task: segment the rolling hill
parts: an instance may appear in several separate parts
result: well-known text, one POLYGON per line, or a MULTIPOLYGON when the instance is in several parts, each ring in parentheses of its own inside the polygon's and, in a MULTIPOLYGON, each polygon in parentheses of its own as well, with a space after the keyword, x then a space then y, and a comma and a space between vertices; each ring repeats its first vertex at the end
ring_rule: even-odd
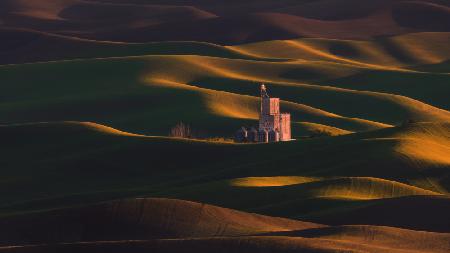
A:
MULTIPOLYGON (((350 79, 366 72, 366 68, 330 62, 279 62, 230 59, 207 56, 179 55, 153 55, 149 56, 83 60, 2 66, 0 72, 4 85, 2 113, 1 122, 65 121, 92 121, 140 134, 165 135, 174 124, 181 121, 197 125, 198 130, 212 136, 225 135, 229 137, 240 124, 246 125, 255 120, 258 100, 254 96, 255 82, 267 82, 274 94, 284 98, 283 106, 294 115, 294 120, 298 120, 326 125, 349 131, 362 131, 399 124, 408 119, 423 121, 445 121, 449 119, 446 100, 446 74, 434 73, 422 74, 413 71, 395 70, 380 70, 384 74, 400 81, 384 88, 373 86, 374 91, 359 90, 330 86, 334 80, 350 79), (312 81, 308 75, 302 75, 303 82, 296 77, 309 70, 318 71, 317 81, 312 81), (421 74, 422 79, 414 89, 407 89, 408 81, 421 74), (428 87, 420 86, 423 81, 436 81, 434 92, 429 92, 428 87), (149 121, 153 116, 166 115, 162 121, 149 121), (217 125, 201 123, 213 118, 218 120, 217 125), (111 106, 116 106, 118 101, 126 102, 111 112, 111 106), (384 89, 399 91, 396 95, 385 93, 384 89), (419 100, 434 101, 435 106, 428 105, 419 100), (37 77, 32 83, 28 81, 27 76, 37 77), (64 81, 64 85, 57 85, 54 80, 64 81), (195 114, 189 113, 190 107, 194 109, 195 114), (178 103, 169 103, 176 98, 178 103), (41 75, 42 71, 52 74, 41 75), (111 69, 119 69, 111 73, 111 69)), ((309 133, 298 133, 303 136, 309 133)))
POLYGON ((81 241, 120 240, 184 238, 242 236, 247 236, 285 231, 293 231, 323 227, 324 225, 247 213, 194 202, 166 199, 128 199, 119 201, 101 203, 95 205, 36 213, 28 215, 21 215, 4 218, 2 222, 1 245, 22 244, 74 242, 81 241), (64 230, 57 232, 58 236, 54 237, 55 231, 58 227, 48 228, 53 224, 64 224, 64 230), (28 232, 35 229, 33 233, 28 232), (78 234, 73 233, 78 230, 78 234))
POLYGON ((307 252, 333 252, 344 249, 350 252, 378 252, 382 249, 392 252, 446 252, 449 248, 447 243, 450 238, 448 234, 415 231, 388 227, 366 226, 342 226, 330 227, 316 224, 240 212, 233 210, 186 201, 163 199, 134 199, 106 203, 75 209, 67 209, 1 219, 2 227, 0 232, 3 236, 2 243, 20 243, 25 246, 0 247, 0 252, 102 252, 106 251, 119 252, 125 248, 128 252, 206 252, 212 249, 222 252, 230 251, 237 252, 266 252, 270 250, 280 252, 298 251, 307 252), (37 245, 26 245, 35 242, 53 242, 37 245), (52 227, 56 224, 65 225, 62 227, 52 227), (30 230, 36 231, 30 235, 30 230))
POLYGON ((133 42, 166 41, 201 41, 222 44, 238 44, 247 42, 304 37, 315 37, 339 39, 371 39, 378 36, 397 35, 411 32, 432 31, 450 31, 448 26, 450 13, 448 1, 438 1, 424 0, 420 1, 378 0, 366 5, 359 5, 353 0, 294 1, 290 0, 278 1, 271 0, 263 1, 246 1, 242 3, 238 1, 224 3, 207 1, 94 1, 69 0, 56 2, 47 0, 38 2, 26 0, 15 1, 6 0, 1 3, 3 26, 31 29, 98 40, 109 40, 133 42))
POLYGON ((353 252, 449 252, 450 240, 450 102, 450 2, 446 0, 376 0, 364 2, 353 0, 75 0, 2 0, 0 4, 0 193, 0 253, 37 252, 353 252), (257 89, 263 82, 272 97, 281 97, 281 111, 291 113, 293 141, 267 144, 237 143, 232 141, 235 130, 258 125, 260 99, 257 89), (181 121, 193 130, 190 138, 171 137, 168 132, 181 121))
MULTIPOLYGON (((318 222, 322 219, 340 220, 335 215, 339 214, 344 217, 355 210, 372 205, 379 205, 381 201, 403 201, 404 197, 424 195, 430 210, 443 210, 432 205, 447 205, 449 185, 447 167, 450 162, 445 156, 448 152, 448 123, 422 123, 370 132, 323 139, 302 140, 280 145, 247 145, 199 140, 189 140, 135 135, 90 123, 66 122, 0 126, 0 135, 6 148, 3 153, 8 159, 4 161, 4 179, 1 186, 11 194, 2 197, 2 214, 9 214, 69 206, 125 197, 154 196, 187 199, 285 217, 300 217, 318 222), (428 145, 432 155, 414 152, 415 145, 428 145), (204 159, 189 159, 197 154, 202 154, 204 159), (171 154, 176 154, 177 160, 167 161, 171 154), (254 157, 266 157, 255 162, 254 157), (40 189, 40 191, 30 191, 26 189, 40 189), (270 185, 273 179, 277 186, 270 185), (351 161, 349 157, 360 157, 351 161)), ((442 215, 435 214, 424 220, 418 217, 423 214, 412 212, 408 223, 378 224, 375 219, 364 220, 366 224, 396 226, 431 231, 442 231, 442 215)), ((396 212, 401 221, 401 212, 396 212)))

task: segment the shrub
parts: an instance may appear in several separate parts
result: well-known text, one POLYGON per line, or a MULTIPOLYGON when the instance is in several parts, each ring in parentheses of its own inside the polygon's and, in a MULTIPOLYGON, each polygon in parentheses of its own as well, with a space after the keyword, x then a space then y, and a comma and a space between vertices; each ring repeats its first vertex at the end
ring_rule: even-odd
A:
POLYGON ((311 138, 326 137, 330 136, 330 133, 327 131, 322 129, 318 129, 318 130, 313 131, 310 135, 309 137, 311 138))

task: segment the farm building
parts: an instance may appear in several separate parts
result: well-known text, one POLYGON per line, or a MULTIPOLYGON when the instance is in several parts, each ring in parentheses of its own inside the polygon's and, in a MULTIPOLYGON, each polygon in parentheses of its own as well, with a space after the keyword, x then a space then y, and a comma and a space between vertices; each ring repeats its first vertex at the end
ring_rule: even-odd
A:
POLYGON ((261 99, 258 131, 255 128, 247 129, 243 127, 237 131, 235 138, 235 142, 258 142, 265 143, 270 142, 287 141, 291 141, 291 118, 289 113, 280 113, 280 98, 270 98, 264 84, 262 84, 260 90, 261 99))

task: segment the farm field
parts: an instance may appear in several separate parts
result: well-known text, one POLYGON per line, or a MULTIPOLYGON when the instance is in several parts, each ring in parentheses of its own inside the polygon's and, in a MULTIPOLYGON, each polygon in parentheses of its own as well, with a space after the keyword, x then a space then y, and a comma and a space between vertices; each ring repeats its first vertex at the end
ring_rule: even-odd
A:
POLYGON ((265 0, 261 1, 145 0, 61 0, 55 1, 3 0, 0 7, 0 252, 344 252, 448 252, 450 248, 450 2, 445 0, 378 0, 362 5, 353 0, 265 0), (260 112, 259 87, 264 82, 270 95, 281 99, 281 110, 291 114, 293 141, 262 144, 235 143, 232 137, 240 127, 257 126, 260 112), (193 136, 186 138, 170 136, 171 129, 180 122, 189 126, 193 136))

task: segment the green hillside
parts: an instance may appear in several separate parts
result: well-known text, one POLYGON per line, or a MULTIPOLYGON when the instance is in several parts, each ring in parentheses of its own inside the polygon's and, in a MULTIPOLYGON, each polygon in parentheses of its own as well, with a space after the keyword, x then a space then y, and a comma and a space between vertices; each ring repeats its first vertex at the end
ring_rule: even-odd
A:
MULTIPOLYGON (((75 205, 125 197, 154 196, 187 199, 269 214, 308 219, 324 219, 335 212, 343 215, 375 201, 421 195, 446 195, 449 190, 449 113, 446 98, 448 73, 431 69, 433 64, 448 59, 447 55, 420 54, 415 61, 404 62, 378 42, 366 42, 301 39, 293 41, 271 41, 233 47, 223 47, 210 44, 190 42, 135 44, 119 44, 81 40, 87 46, 105 43, 120 57, 137 49, 136 54, 150 53, 154 55, 71 60, 0 66, 1 92, 0 113, 4 177, 1 188, 11 194, 2 196, 2 213, 6 214, 75 205), (197 137, 210 140, 215 137, 230 138, 239 127, 256 125, 258 113, 257 87, 261 81, 267 84, 271 95, 282 98, 282 110, 292 113, 294 142, 265 145, 240 145, 216 141, 171 139, 166 137, 173 126, 180 121, 189 124, 197 137), (336 43, 360 49, 359 55, 336 55, 336 43), (236 186, 236 180, 261 187, 236 186), (277 45, 283 51, 271 52, 266 49, 277 45), (404 121, 418 121, 422 123, 404 125, 404 121), (382 58, 392 62, 384 67, 382 58), (337 137, 308 138, 316 135, 337 137), (378 50, 378 56, 371 55, 371 50, 378 50), (115 48, 125 47, 123 53, 115 48)), ((420 52, 436 52, 445 33, 401 36, 390 39, 392 43, 415 42, 410 48, 420 52), (427 44, 420 43, 425 37, 435 42, 427 44)), ((93 49, 82 56, 96 58, 105 52, 93 49)), ((58 40, 74 40, 65 37, 58 40)))
POLYGON ((317 215, 322 211, 353 210, 376 200, 415 195, 435 195, 446 194, 450 187, 447 167, 450 163, 446 157, 426 159, 420 154, 408 153, 411 139, 427 144, 433 143, 433 138, 439 137, 441 141, 429 149, 445 154, 449 149, 450 136, 441 134, 450 132, 448 123, 423 123, 371 132, 349 135, 264 145, 248 145, 133 135, 91 123, 66 122, 62 123, 47 123, 1 126, 0 130, 3 146, 4 164, 3 168, 2 191, 8 191, 8 195, 2 195, 1 214, 6 215, 14 213, 76 205, 118 198, 144 196, 172 197, 195 200, 269 214, 308 218, 313 212, 317 215), (283 186, 263 186, 276 176, 313 178, 314 180, 299 181, 283 186), (318 202, 306 208, 279 208, 289 203, 307 203, 312 201, 318 202), (246 177, 253 177, 253 182, 245 187, 232 182, 246 177), (258 183, 258 177, 264 177, 262 183, 258 183), (252 188, 251 184, 262 185, 252 188))
MULTIPOLYGON (((321 85, 304 84, 301 80, 294 82, 281 76, 285 73, 305 68, 325 68, 328 63, 323 63, 319 66, 292 62, 278 63, 236 60, 196 56, 149 56, 143 57, 72 61, 5 66, 0 67, 0 75, 3 87, 0 123, 10 123, 52 121, 92 121, 136 133, 155 135, 166 135, 170 128, 180 121, 188 122, 194 128, 208 136, 231 136, 239 126, 250 124, 257 118, 258 101, 255 96, 257 81, 269 83, 270 92, 284 99, 283 110, 293 113, 293 121, 317 123, 349 131, 366 131, 401 123, 408 119, 423 121, 447 121, 450 117, 449 112, 409 98, 385 93, 354 90, 321 85)), ((342 66, 339 73, 345 73, 346 69, 352 72, 365 70, 358 68, 342 66)), ((309 132, 294 129, 294 136, 307 136, 309 132)), ((325 70, 322 74, 330 78, 341 78, 330 73, 325 70)), ((421 90, 427 87, 423 87, 414 92, 426 96, 421 90)), ((439 94, 445 94, 447 87, 443 86, 439 94)), ((405 88, 405 94, 412 92, 405 88)), ((432 74, 430 74, 430 81, 434 80, 432 74)), ((399 77, 406 74, 398 72, 399 77)), ((401 89, 401 82, 396 89, 401 89)), ((416 74, 411 73, 411 79, 416 74)))

